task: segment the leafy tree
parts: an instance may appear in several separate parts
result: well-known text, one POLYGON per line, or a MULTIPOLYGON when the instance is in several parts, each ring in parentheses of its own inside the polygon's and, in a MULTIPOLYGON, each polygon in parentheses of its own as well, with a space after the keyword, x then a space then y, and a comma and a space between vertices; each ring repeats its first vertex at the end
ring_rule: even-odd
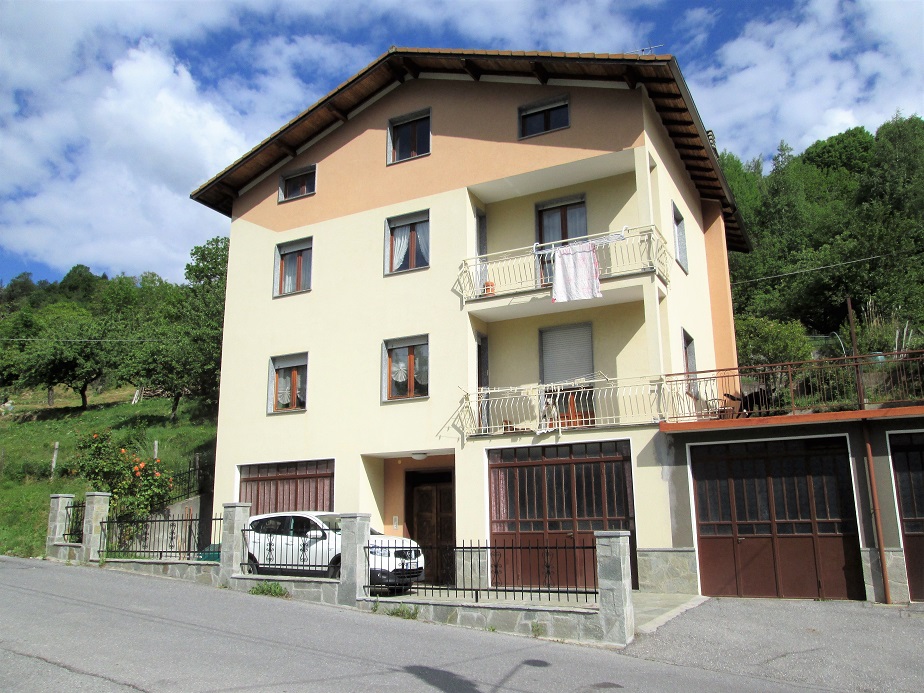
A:
POLYGON ((762 317, 745 315, 736 318, 736 335, 739 363, 746 366, 774 364, 809 360, 812 356, 812 347, 804 326, 796 320, 781 322, 762 317))
POLYGON ((59 384, 65 385, 80 395, 82 409, 87 407, 87 390, 92 382, 104 375, 111 362, 110 355, 103 340, 102 324, 89 311, 70 302, 61 302, 44 307, 34 315, 37 328, 35 341, 29 342, 19 361, 21 370, 20 381, 25 386, 52 387, 59 384))

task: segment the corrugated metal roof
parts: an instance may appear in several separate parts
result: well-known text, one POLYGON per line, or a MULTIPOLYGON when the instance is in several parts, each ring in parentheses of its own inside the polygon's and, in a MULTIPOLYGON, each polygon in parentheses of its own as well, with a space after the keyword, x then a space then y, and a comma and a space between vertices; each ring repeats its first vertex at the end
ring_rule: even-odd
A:
POLYGON ((674 57, 669 55, 612 54, 476 50, 393 48, 388 51, 275 132, 243 156, 191 193, 191 198, 230 217, 233 201, 241 189, 264 172, 295 153, 298 148, 334 124, 347 119, 349 113, 394 83, 416 78, 422 73, 467 75, 475 81, 487 76, 528 77, 544 84, 552 79, 621 81, 633 88, 643 85, 701 196, 721 202, 728 249, 747 252, 751 248, 736 204, 674 57))

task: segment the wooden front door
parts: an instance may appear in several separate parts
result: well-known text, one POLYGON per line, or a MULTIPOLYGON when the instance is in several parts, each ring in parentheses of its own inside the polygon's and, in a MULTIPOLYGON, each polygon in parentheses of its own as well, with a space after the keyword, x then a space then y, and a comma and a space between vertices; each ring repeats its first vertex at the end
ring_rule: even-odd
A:
POLYGON ((889 439, 900 515, 902 536, 910 596, 913 601, 924 601, 924 433, 890 435, 889 439))
POLYGON ((455 580, 455 567, 454 558, 455 536, 454 488, 451 472, 422 473, 412 472, 407 475, 406 482, 411 508, 407 516, 411 518, 410 535, 421 547, 424 552, 426 559, 424 580, 434 584, 453 584, 455 580))
POLYGON ((697 446, 690 449, 693 470, 701 585, 703 594, 711 596, 776 597, 823 599, 865 599, 849 457, 845 439, 801 439, 697 446))

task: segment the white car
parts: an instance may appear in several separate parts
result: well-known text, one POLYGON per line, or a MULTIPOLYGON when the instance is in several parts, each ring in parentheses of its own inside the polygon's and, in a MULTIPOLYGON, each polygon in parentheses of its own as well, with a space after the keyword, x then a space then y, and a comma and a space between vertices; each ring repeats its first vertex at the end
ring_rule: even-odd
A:
MULTIPOLYGON (((249 522, 249 529, 246 533, 249 567, 253 573, 312 574, 335 578, 340 576, 341 546, 340 516, 336 514, 298 511, 254 515, 249 522)), ((405 587, 422 578, 424 571, 424 557, 417 543, 409 539, 388 536, 371 529, 368 548, 371 586, 405 587)))

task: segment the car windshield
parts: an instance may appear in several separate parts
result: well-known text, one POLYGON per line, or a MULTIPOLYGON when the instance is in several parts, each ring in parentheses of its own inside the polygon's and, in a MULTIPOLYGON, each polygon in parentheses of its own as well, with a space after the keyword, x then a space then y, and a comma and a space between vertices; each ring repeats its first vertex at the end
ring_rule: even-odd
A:
POLYGON ((319 515, 318 518, 332 531, 336 533, 341 533, 341 519, 339 515, 330 514, 328 515, 319 515))
MULTIPOLYGON (((317 516, 332 532, 341 533, 341 519, 339 515, 333 514, 322 514, 317 516)), ((373 528, 370 528, 370 535, 377 536, 384 536, 383 532, 377 530, 373 528)))

